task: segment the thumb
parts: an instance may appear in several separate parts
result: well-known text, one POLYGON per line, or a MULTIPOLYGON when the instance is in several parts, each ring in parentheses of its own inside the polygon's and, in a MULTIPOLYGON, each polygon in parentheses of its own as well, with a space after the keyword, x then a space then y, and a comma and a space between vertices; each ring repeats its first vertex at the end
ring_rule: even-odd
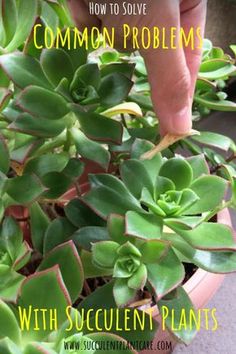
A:
POLYGON ((177 134, 182 134, 187 133, 191 130, 192 124, 192 110, 191 87, 191 79, 189 71, 182 54, 178 55, 174 54, 171 56, 164 51, 160 53, 146 53, 143 55, 146 63, 150 85, 151 85, 151 93, 155 111, 159 119, 160 129, 161 135, 165 135, 166 133, 177 134))

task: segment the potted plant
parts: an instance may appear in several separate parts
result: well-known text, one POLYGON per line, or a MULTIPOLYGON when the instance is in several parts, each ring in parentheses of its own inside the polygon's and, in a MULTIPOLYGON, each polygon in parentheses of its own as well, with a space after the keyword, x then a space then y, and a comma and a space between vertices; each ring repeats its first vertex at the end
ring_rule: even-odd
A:
MULTIPOLYGON (((25 2, 8 1, 5 5, 12 5, 19 21, 9 27, 4 25, 7 40, 3 39, 0 60, 2 74, 0 130, 0 221, 1 278, 0 295, 0 351, 5 354, 65 353, 67 349, 110 352, 111 348, 105 347, 106 342, 115 347, 117 353, 125 350, 129 353, 140 351, 152 340, 160 341, 162 326, 166 336, 171 331, 178 340, 189 343, 198 330, 198 326, 180 326, 181 315, 186 311, 188 325, 190 313, 195 316, 194 306, 201 307, 217 289, 224 274, 236 270, 236 248, 228 216, 223 221, 221 211, 228 207, 236 208, 235 143, 227 137, 207 132, 180 141, 148 160, 145 156, 159 140, 157 120, 153 111, 144 63, 138 55, 129 56, 108 50, 96 56, 84 48, 74 51, 62 47, 34 51, 32 45, 32 23, 28 24, 23 38, 15 39, 25 2), (197 299, 196 284, 207 293, 202 304, 197 299), (215 146, 228 152, 226 157, 213 151, 215 146), (232 197, 226 198, 228 186, 232 191, 232 197), (184 159, 178 152, 184 148, 184 159), (162 317, 157 317, 157 306, 162 317)), ((198 119, 210 109, 235 110, 235 104, 227 100, 223 90, 229 76, 235 73, 234 60, 206 41, 193 107, 194 118, 198 119)), ((60 27, 71 25, 64 2, 44 1, 39 8, 32 5, 32 16, 37 15, 37 22, 46 25, 48 12, 60 27)))

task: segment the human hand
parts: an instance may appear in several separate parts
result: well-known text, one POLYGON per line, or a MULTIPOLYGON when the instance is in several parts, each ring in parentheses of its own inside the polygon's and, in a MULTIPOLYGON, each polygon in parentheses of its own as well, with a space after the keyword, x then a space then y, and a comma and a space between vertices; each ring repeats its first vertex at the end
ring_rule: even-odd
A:
MULTIPOLYGON (((182 47, 178 46, 177 49, 150 49, 140 51, 146 63, 154 107, 160 122, 160 131, 162 135, 169 133, 178 135, 187 133, 191 130, 192 124, 192 104, 195 86, 201 58, 201 49, 197 46, 193 49, 189 47, 182 47)), ((150 0, 147 4, 147 15, 126 16, 120 15, 93 16, 89 14, 88 6, 89 0, 68 0, 71 11, 77 25, 81 30, 85 27, 97 26, 100 27, 104 26, 108 28, 115 27, 118 36, 122 35, 121 28, 123 24, 128 23, 130 27, 135 26, 141 28, 145 26, 149 28, 155 26, 162 28, 177 27, 177 34, 181 26, 186 34, 192 26, 194 28, 200 27, 202 38, 204 33, 207 0, 150 0)), ((142 3, 145 1, 136 0, 135 3, 142 3)))

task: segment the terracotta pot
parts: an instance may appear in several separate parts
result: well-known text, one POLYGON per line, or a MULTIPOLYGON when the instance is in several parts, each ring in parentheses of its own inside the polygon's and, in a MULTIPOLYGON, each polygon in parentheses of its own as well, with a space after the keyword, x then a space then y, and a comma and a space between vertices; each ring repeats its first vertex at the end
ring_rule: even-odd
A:
MULTIPOLYGON (((224 279, 225 275, 223 274, 216 274, 207 272, 199 268, 194 275, 184 284, 184 288, 187 292, 191 299, 196 309, 204 308, 217 291, 221 285, 224 279)), ((162 331, 161 321, 161 317, 156 306, 153 312, 154 318, 158 321, 160 325, 158 330, 154 339, 154 348, 157 348, 158 342, 160 347, 163 345, 163 349, 157 350, 156 349, 155 353, 162 354, 167 354, 172 352, 174 348, 177 344, 177 341, 171 333, 167 331, 162 331), (171 342, 171 349, 164 349, 165 345, 171 342)), ((225 209, 218 214, 218 222, 232 227, 230 215, 228 209, 225 209)), ((144 354, 152 354, 155 352, 151 350, 146 350, 141 352, 144 354)))
POLYGON ((84 158, 81 158, 81 162, 83 162, 85 167, 82 175, 79 179, 79 183, 82 184, 84 184, 88 182, 88 175, 91 174, 108 173, 112 173, 117 172, 118 166, 115 165, 110 163, 110 164, 107 171, 94 161, 89 160, 84 158))
MULTIPOLYGON (((75 187, 73 187, 70 189, 64 194, 60 197, 60 201, 58 201, 58 204, 63 207, 70 202, 70 200, 77 198, 78 198, 78 193, 75 187)), ((79 185, 80 190, 80 194, 83 194, 89 191, 89 183, 84 183, 79 185)))

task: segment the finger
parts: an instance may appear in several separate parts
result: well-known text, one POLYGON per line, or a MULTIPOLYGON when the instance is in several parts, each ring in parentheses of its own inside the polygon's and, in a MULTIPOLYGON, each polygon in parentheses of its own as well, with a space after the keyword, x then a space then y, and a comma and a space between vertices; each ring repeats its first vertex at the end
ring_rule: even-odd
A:
MULTIPOLYGON (((187 34, 193 28, 200 28, 201 38, 204 38, 207 4, 207 0, 196 0, 194 5, 192 0, 187 0, 181 4, 181 25, 187 34)), ((184 49, 185 52, 186 62, 190 72, 191 80, 191 97, 193 97, 197 78, 202 56, 202 50, 201 46, 197 45, 192 49, 190 46, 184 49)), ((194 42, 200 44, 195 30, 194 33, 195 37, 194 42)))
POLYGON ((81 30, 83 30, 87 26, 90 30, 93 26, 100 27, 100 23, 99 19, 95 16, 90 14, 88 8, 88 7, 84 0, 66 0, 68 1, 68 5, 70 9, 73 18, 77 27, 81 30))
MULTIPOLYGON (((142 53, 146 62, 154 107, 160 121, 160 129, 162 134, 168 133, 179 134, 188 133, 191 129, 192 124, 191 119, 192 114, 191 109, 191 97, 190 93, 191 79, 189 70, 186 63, 185 53, 180 45, 175 49, 164 49, 143 51, 142 53)), ((176 43, 179 43, 180 15, 179 1, 167 0, 159 0, 156 4, 156 14, 154 26, 168 29, 172 27, 176 27, 176 43)))

